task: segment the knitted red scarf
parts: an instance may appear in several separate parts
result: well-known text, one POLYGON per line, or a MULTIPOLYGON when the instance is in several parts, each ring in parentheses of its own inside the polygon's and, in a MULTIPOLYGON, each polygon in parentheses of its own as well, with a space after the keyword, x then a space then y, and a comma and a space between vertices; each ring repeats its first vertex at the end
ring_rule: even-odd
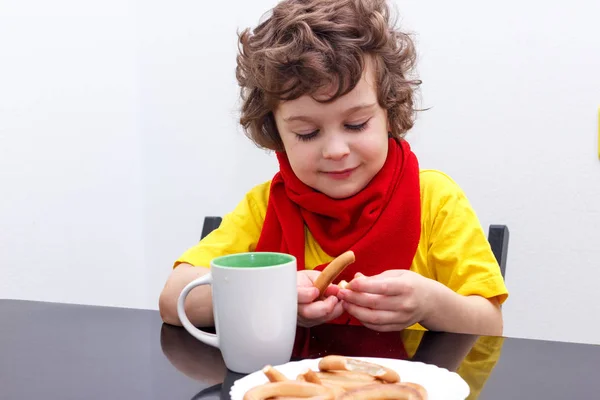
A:
MULTIPOLYGON (((284 152, 277 155, 281 170, 272 179, 266 215, 256 251, 273 251, 291 254, 297 258, 298 271, 305 268, 305 224, 324 251, 334 258, 347 250, 353 250, 356 256, 356 262, 347 267, 334 283, 344 280, 351 281, 356 273, 360 272, 368 276, 375 275, 389 269, 409 269, 419 243, 421 223, 419 169, 418 162, 408 143, 389 138, 387 159, 381 170, 362 191, 352 197, 340 200, 333 199, 307 186, 296 177, 284 152)), ((331 335, 334 331, 323 329, 298 328, 292 357, 304 358, 319 350, 319 344, 336 343, 340 341, 357 344, 365 355, 389 354, 397 358, 407 358, 400 338, 391 333, 386 336, 364 336, 364 330, 345 329, 343 335, 331 335)), ((345 313, 329 324, 361 325, 358 320, 345 313)), ((320 265, 316 269, 321 270, 327 265, 320 265)))
MULTIPOLYGON (((334 283, 344 280, 350 282, 358 271, 370 277, 389 269, 409 269, 414 257, 419 242, 421 223, 419 171, 418 161, 407 142, 390 138, 388 144, 388 155, 383 167, 365 188, 354 196, 344 199, 334 199, 307 186, 296 177, 284 152, 277 155, 281 170, 272 179, 266 216, 256 251, 273 251, 291 254, 297 258, 298 271, 305 268, 305 224, 317 242, 328 255, 335 257, 348 250, 354 250, 356 262, 347 267, 334 283)), ((349 315, 343 315, 331 323, 360 324, 355 320, 349 320, 349 315)), ((327 265, 321 265, 315 269, 321 270, 327 265)))

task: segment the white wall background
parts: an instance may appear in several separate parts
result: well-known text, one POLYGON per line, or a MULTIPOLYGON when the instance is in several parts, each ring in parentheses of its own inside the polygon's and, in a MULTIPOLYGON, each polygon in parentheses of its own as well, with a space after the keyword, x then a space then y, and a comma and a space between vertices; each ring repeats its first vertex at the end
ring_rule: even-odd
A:
MULTIPOLYGON (((0 297, 146 308, 156 308, 158 294, 176 257, 199 238, 203 216, 228 212, 251 186, 272 177, 276 166, 273 158, 252 146, 237 127, 237 88, 234 74, 237 30, 252 25, 275 1, 265 0, 225 2, 173 1, 0 1, 0 297)), ((504 309, 507 335, 600 344, 600 306, 596 299, 600 268, 600 163, 597 156, 597 111, 600 104, 600 2, 595 0, 478 2, 397 0, 403 25, 415 32, 420 55, 419 73, 423 81, 421 106, 433 108, 422 114, 409 138, 424 167, 442 169, 455 178, 468 194, 485 227, 491 223, 507 223, 512 231, 506 280, 512 294, 504 309)))

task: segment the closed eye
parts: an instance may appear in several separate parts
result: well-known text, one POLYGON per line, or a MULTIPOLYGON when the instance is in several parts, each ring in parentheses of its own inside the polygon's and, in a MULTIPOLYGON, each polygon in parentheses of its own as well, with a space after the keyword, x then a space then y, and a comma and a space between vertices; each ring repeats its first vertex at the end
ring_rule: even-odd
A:
MULTIPOLYGON (((344 127, 348 130, 354 132, 358 132, 362 131, 367 128, 369 122, 371 118, 370 118, 363 123, 359 124, 345 124, 344 127)), ((316 138, 320 131, 316 130, 309 133, 304 134, 300 134, 296 133, 297 139, 301 141, 308 141, 312 140, 316 138)))
POLYGON ((370 117, 368 120, 363 123, 359 124, 347 124, 346 123, 345 128, 351 131, 360 131, 364 130, 367 126, 367 125, 370 120, 370 117))
POLYGON ((297 139, 301 141, 309 141, 313 139, 318 135, 319 131, 320 130, 316 130, 307 134, 296 134, 297 139))

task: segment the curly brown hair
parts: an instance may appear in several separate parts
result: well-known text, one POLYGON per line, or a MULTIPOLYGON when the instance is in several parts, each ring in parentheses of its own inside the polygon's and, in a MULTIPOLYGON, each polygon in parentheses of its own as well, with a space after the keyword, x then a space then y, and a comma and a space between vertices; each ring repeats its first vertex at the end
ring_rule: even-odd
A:
POLYGON ((361 78, 365 64, 365 55, 372 57, 376 78, 379 105, 387 111, 392 136, 401 139, 414 123, 415 111, 413 107, 415 87, 421 84, 419 80, 407 78, 416 61, 416 52, 410 36, 396 29, 390 18, 389 8, 385 0, 284 0, 273 9, 270 17, 256 27, 252 33, 247 28, 239 34, 239 53, 237 57, 236 77, 241 88, 242 105, 240 122, 247 136, 262 148, 278 151, 284 151, 272 112, 280 101, 295 99, 306 94, 313 95, 322 88, 337 85, 337 89, 329 98, 319 100, 326 102, 332 101, 352 90, 361 78))

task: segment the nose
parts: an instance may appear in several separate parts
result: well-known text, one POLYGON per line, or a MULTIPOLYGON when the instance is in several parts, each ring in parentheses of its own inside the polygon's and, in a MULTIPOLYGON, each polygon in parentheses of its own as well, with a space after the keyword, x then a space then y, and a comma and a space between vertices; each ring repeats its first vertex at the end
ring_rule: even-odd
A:
POLYGON ((343 134, 336 133, 329 136, 324 143, 322 152, 323 158, 337 161, 342 159, 349 154, 350 150, 349 145, 343 134))

